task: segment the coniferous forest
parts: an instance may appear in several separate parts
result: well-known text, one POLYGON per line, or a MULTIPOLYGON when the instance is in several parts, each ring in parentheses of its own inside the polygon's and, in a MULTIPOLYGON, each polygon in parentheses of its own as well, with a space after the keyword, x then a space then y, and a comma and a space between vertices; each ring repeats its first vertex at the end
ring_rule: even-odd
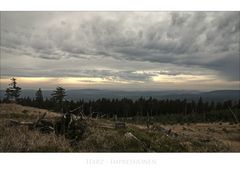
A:
MULTIPOLYGON (((113 118, 116 116, 124 120, 139 122, 146 120, 146 117, 150 118, 152 121, 156 121, 166 123, 183 123, 212 122, 236 122, 235 117, 240 118, 239 112, 240 106, 240 100, 236 101, 229 100, 222 102, 207 102, 200 97, 198 101, 178 100, 170 100, 166 99, 164 100, 160 100, 152 98, 141 98, 134 100, 126 98, 120 99, 108 99, 104 98, 92 101, 84 101, 84 99, 77 101, 58 100, 57 97, 56 92, 52 94, 52 98, 44 98, 40 88, 36 93, 36 97, 32 98, 26 97, 17 99, 17 102, 22 105, 27 106, 36 107, 53 111, 58 112, 65 112, 70 111, 79 107, 82 112, 87 116, 91 114, 108 119, 113 118)), ((5 98, 2 102, 6 103, 9 101, 5 98)), ((66 96, 65 91, 62 98, 66 96)))

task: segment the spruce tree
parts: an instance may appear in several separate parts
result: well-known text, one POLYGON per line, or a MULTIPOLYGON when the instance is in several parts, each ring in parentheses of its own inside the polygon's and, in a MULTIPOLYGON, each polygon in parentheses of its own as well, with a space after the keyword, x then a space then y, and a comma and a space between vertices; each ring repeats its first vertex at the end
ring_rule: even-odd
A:
POLYGON ((35 94, 36 98, 36 102, 38 107, 42 107, 43 103, 43 96, 41 88, 39 88, 35 94))
POLYGON ((20 95, 21 91, 21 88, 17 86, 16 78, 12 77, 14 78, 11 78, 11 82, 12 81, 9 85, 10 86, 6 89, 5 93, 5 97, 6 95, 7 100, 14 101, 16 101, 20 95))
POLYGON ((57 107, 58 112, 60 110, 64 111, 63 110, 63 102, 64 98, 66 95, 65 89, 61 87, 57 87, 55 91, 53 91, 52 95, 51 93, 52 99, 55 103, 56 101, 57 107))

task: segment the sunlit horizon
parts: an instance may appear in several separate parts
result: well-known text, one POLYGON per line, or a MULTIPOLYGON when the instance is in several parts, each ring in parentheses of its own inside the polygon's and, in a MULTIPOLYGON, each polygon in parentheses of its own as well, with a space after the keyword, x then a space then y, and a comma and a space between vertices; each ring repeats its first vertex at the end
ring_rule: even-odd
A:
MULTIPOLYGON (((212 78, 206 78, 199 76, 194 77, 192 76, 177 76, 177 79, 173 81, 171 77, 167 79, 165 75, 161 77, 160 75, 152 78, 152 84, 149 88, 143 85, 145 83, 133 83, 127 82, 108 79, 98 78, 74 78, 70 77, 64 78, 42 77, 13 77, 17 79, 17 84, 23 89, 36 89, 41 88, 46 90, 50 90, 55 89, 58 85, 66 89, 92 89, 115 90, 125 90, 134 91, 132 90, 141 91, 146 91, 153 90, 151 91, 173 90, 195 90, 200 91, 223 90, 237 90, 240 88, 237 86, 230 87, 227 83, 224 87, 216 88, 216 84, 223 84, 223 83, 213 79, 208 89, 204 89, 198 81, 203 81, 201 82, 207 81, 212 78), (192 89, 186 86, 191 86, 194 85, 200 87, 196 89, 192 89), (190 79, 186 84, 183 79, 190 79), (118 81, 118 87, 114 84, 118 81), (128 85, 128 88, 125 88, 125 85, 128 85), (173 86, 169 86, 169 84, 173 84, 173 86), (174 87, 178 84, 178 88, 174 87), (161 87, 159 84, 160 81, 161 87), (155 85, 153 89, 153 85, 155 85)), ((1 85, 1 90, 6 89, 11 82, 11 77, 5 77, 0 79, 1 85)), ((240 83, 236 82, 236 85, 240 83)))

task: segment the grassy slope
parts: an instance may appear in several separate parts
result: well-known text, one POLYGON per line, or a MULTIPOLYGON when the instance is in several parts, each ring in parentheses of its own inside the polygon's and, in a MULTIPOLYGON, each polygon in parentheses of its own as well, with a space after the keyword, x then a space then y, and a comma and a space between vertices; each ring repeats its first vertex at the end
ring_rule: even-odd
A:
MULTIPOLYGON (((0 104, 0 151, 5 152, 84 152, 143 152, 147 151, 152 152, 185 152, 189 151, 204 152, 209 151, 213 152, 234 151, 239 151, 240 138, 238 133, 240 130, 240 125, 218 124, 209 124, 204 125, 200 124, 188 125, 172 125, 164 126, 170 128, 180 136, 174 137, 168 136, 160 130, 160 125, 156 122, 152 128, 153 129, 148 129, 143 125, 128 124, 126 129, 119 130, 113 129, 113 122, 108 120, 92 120, 88 121, 88 128, 82 140, 77 145, 71 145, 69 141, 63 137, 58 137, 53 134, 43 134, 37 131, 29 131, 25 126, 19 127, 9 127, 7 119, 29 120, 27 121, 35 120, 47 110, 39 109, 12 104, 0 104), (125 132, 130 132, 138 138, 141 142, 126 137, 125 132)), ((47 116, 48 120, 58 116, 58 114, 51 112, 47 116)))

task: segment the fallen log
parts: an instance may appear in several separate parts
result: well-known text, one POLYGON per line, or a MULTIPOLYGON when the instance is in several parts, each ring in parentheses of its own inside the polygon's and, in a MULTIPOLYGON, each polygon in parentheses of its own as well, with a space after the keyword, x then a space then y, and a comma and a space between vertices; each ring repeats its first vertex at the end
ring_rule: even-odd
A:
POLYGON ((159 131, 164 133, 167 134, 171 134, 172 130, 170 128, 166 128, 158 125, 154 125, 151 129, 155 131, 159 131))
POLYGON ((128 132, 124 134, 125 137, 129 139, 132 139, 136 141, 141 145, 144 150, 144 151, 149 152, 154 152, 146 145, 148 144, 146 144, 134 135, 130 132, 128 132))
POLYGON ((133 139, 141 143, 144 143, 141 141, 135 136, 130 132, 126 132, 128 133, 125 133, 125 137, 128 138, 133 139))
POLYGON ((31 126, 35 124, 32 122, 19 121, 11 119, 9 120, 11 125, 22 125, 31 126))
POLYGON ((39 130, 40 131, 43 133, 48 133, 55 132, 55 129, 51 126, 43 126, 45 127, 40 127, 39 130))
POLYGON ((39 123, 46 115, 47 113, 46 112, 34 123, 34 127, 36 127, 39 123))
POLYGON ((43 120, 47 113, 45 113, 35 122, 31 122, 21 121, 10 119, 9 121, 11 126, 23 125, 28 126, 28 127, 30 130, 37 129, 41 131, 42 132, 48 133, 53 132, 54 132, 53 123, 49 121, 45 120, 43 120))
POLYGON ((99 125, 100 128, 107 129, 114 129, 114 126, 111 124, 105 124, 107 123, 99 125))
POLYGON ((64 135, 64 136, 72 141, 76 141, 76 142, 84 137, 87 130, 88 125, 85 118, 84 114, 80 115, 82 116, 77 116, 72 113, 68 112, 61 116, 63 117, 55 118, 54 120, 50 120, 44 119, 47 114, 46 112, 35 121, 31 122, 21 121, 10 119, 9 121, 9 125, 12 126, 18 126, 23 125, 28 126, 29 131, 30 130, 37 130, 43 133, 50 133, 54 132, 57 135, 64 135))

